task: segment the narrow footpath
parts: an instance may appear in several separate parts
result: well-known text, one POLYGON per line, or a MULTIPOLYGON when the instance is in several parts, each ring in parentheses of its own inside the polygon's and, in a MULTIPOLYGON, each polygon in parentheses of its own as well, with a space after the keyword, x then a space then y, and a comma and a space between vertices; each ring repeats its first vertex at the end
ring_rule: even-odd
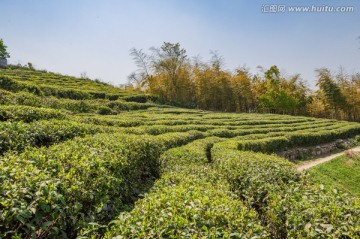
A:
POLYGON ((297 170, 300 171, 302 171, 310 168, 323 163, 331 160, 338 157, 343 155, 347 151, 349 151, 360 152, 360 147, 356 147, 347 150, 340 153, 333 154, 325 157, 319 158, 301 165, 297 166, 297 170))

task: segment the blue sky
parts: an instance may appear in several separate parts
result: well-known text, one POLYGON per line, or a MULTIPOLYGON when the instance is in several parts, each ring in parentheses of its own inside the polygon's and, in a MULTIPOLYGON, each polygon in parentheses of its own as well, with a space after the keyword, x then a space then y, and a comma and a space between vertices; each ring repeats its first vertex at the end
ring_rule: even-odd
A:
POLYGON ((225 59, 225 68, 231 70, 245 65, 255 74, 259 65, 268 68, 272 65, 277 65, 281 71, 288 75, 299 73, 313 86, 316 79, 315 68, 327 67, 336 72, 341 65, 350 74, 360 71, 360 41, 356 38, 360 37, 360 1, 332 0, 328 1, 268 0, 255 1, 235 0, 78 0, 60 0, 56 1, 36 0, 0 0, 0 36, 8 47, 11 57, 9 61, 14 64, 32 62, 35 67, 65 74, 78 76, 85 71, 88 76, 118 85, 127 81, 127 76, 136 69, 128 50, 134 47, 146 50, 152 46, 158 47, 165 41, 179 43, 187 50, 188 56, 200 55, 204 61, 208 60, 210 51, 217 51, 225 59), (287 10, 283 13, 263 13, 262 6, 281 4, 287 6, 354 6, 354 11, 350 13, 292 13, 287 10))

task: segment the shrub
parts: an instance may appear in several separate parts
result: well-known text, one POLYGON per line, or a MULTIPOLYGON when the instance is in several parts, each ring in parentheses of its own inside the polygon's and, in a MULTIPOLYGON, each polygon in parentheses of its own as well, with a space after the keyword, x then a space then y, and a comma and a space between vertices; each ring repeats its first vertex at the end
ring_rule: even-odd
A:
POLYGON ((105 237, 110 238, 116 237, 121 238, 253 238, 267 238, 269 235, 265 229, 260 224, 255 211, 249 209, 232 195, 226 186, 219 179, 211 169, 192 165, 183 168, 184 172, 170 173, 157 182, 151 191, 145 198, 138 202, 133 210, 129 213, 123 213, 114 221, 105 237))
MULTIPOLYGON (((79 122, 88 123, 88 124, 103 125, 110 126, 127 127, 123 130, 129 130, 134 129, 129 127, 132 127, 142 125, 144 122, 142 120, 138 120, 114 119, 110 119, 102 117, 94 116, 92 117, 80 117, 76 118, 79 122)), ((142 134, 146 132, 144 131, 142 131, 142 134)))
POLYGON ((219 170, 229 183, 232 191, 236 193, 240 199, 245 201, 258 212, 263 225, 271 232, 272 238, 356 238, 360 236, 360 201, 347 195, 341 194, 336 191, 325 191, 310 184, 308 179, 296 171, 292 164, 281 158, 252 152, 237 151, 227 147, 230 144, 225 142, 216 144, 212 150, 212 154, 215 167, 219 170))
POLYGON ((149 138, 114 135, 97 135, 99 136, 70 141, 63 144, 37 150, 29 150, 18 156, 14 155, 8 156, 2 161, 1 169, 2 180, 1 191, 13 196, 8 198, 5 194, 0 194, 1 200, 4 204, 0 212, 5 221, 0 225, 0 230, 8 236, 34 237, 41 228, 43 237, 74 237, 79 230, 92 222, 105 223, 121 210, 125 209, 127 204, 133 201, 135 197, 151 183, 151 174, 156 166, 156 159, 161 151, 159 144, 149 138), (22 172, 11 166, 16 165, 23 167, 22 172), (19 193, 23 188, 27 190, 19 193))
POLYGON ((26 92, 20 92, 7 97, 7 101, 6 104, 23 105, 37 107, 42 107, 44 106, 42 100, 42 98, 33 94, 26 92))
POLYGON ((48 86, 40 86, 41 90, 43 91, 46 96, 54 96, 60 98, 66 98, 70 99, 79 100, 91 99, 92 97, 88 92, 77 90, 63 88, 55 86, 50 87, 48 86))
POLYGON ((75 237, 80 230, 94 224, 101 224, 106 223, 121 211, 126 210, 137 197, 152 184, 153 180, 159 176, 159 155, 169 147, 186 143, 194 139, 198 135, 194 132, 178 134, 176 138, 174 134, 166 134, 162 136, 135 136, 119 134, 101 134, 79 138, 46 148, 36 149, 29 149, 20 155, 9 154, 0 160, 0 173, 1 177, 0 192, 0 200, 2 204, 0 208, 1 218, 3 222, 0 226, 0 230, 6 237, 45 237, 49 238, 60 237, 75 237))
POLYGON ((111 94, 107 95, 107 97, 110 101, 114 101, 119 99, 120 96, 115 94, 111 94))
POLYGON ((132 95, 124 97, 122 99, 128 102, 147 103, 145 102, 152 101, 156 101, 157 99, 157 97, 149 95, 144 94, 140 94, 138 95, 132 95))
POLYGON ((156 136, 153 136, 162 143, 163 147, 168 148, 166 149, 180 146, 188 143, 194 140, 203 138, 204 134, 198 131, 193 130, 186 132, 180 132, 168 133, 156 136))
POLYGON ((145 104, 132 102, 118 101, 113 101, 107 104, 107 106, 111 108, 113 110, 118 112, 132 110, 137 110, 146 109, 154 106, 156 106, 150 103, 143 103, 145 104))
POLYGON ((106 93, 102 92, 90 92, 90 96, 91 94, 92 98, 97 99, 105 99, 106 97, 106 93))
POLYGON ((288 182, 300 181, 300 175, 292 164, 286 160, 279 157, 257 153, 242 151, 238 151, 233 149, 224 147, 223 143, 218 143, 211 151, 214 164, 226 178, 230 184, 233 191, 243 200, 247 202, 253 207, 260 211, 268 204, 268 193, 279 190, 287 186, 288 182))
POLYGON ((306 181, 289 185, 285 190, 273 192, 269 195, 269 203, 265 210, 264 216, 268 224, 276 238, 360 238, 360 203, 359 199, 352 198, 347 195, 334 190, 326 191, 321 187, 319 188, 311 185, 306 181))
POLYGON ((36 121, 29 124, 18 122, 0 122, 0 154, 3 154, 7 151, 11 151, 22 152, 26 147, 30 146, 35 147, 46 146, 79 136, 84 136, 87 134, 94 134, 100 132, 111 132, 111 129, 104 127, 99 127, 91 125, 69 121, 61 120, 51 120, 45 121, 36 121))
POLYGON ((360 135, 356 135, 355 140, 355 142, 360 143, 360 135))
POLYGON ((43 93, 39 87, 37 86, 25 83, 18 82, 8 77, 0 77, 0 88, 13 92, 24 91, 35 94, 36 95, 42 95, 43 93))
POLYGON ((212 144, 221 139, 215 138, 208 138, 195 141, 187 145, 169 150, 161 156, 163 172, 162 178, 157 181, 149 194, 135 204, 135 208, 130 212, 123 212, 112 224, 105 238, 112 238, 116 236, 120 238, 252 238, 267 238, 269 234, 266 229, 261 226, 255 211, 249 209, 230 192, 227 183, 223 181, 219 174, 208 165, 208 151, 212 144))
POLYGON ((31 122, 36 120, 56 118, 54 119, 63 119, 65 118, 65 114, 57 110, 50 109, 40 108, 25 106, 0 106, 0 121, 18 121, 31 122))
POLYGON ((289 145, 289 141, 286 137, 282 136, 277 137, 267 138, 261 139, 247 140, 239 141, 238 144, 238 149, 241 150, 249 150, 257 152, 276 152, 282 150, 283 150, 289 145))
POLYGON ((113 113, 111 109, 108 107, 104 106, 100 106, 99 111, 98 109, 98 114, 103 115, 109 115, 113 113))

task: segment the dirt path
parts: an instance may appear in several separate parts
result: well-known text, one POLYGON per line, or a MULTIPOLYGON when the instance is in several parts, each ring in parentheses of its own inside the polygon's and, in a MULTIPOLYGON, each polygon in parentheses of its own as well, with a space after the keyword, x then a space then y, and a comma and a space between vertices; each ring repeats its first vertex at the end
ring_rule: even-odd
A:
MULTIPOLYGON (((313 161, 308 162, 304 164, 298 166, 297 169, 298 171, 302 171, 310 168, 320 164, 331 160, 344 154, 346 151, 343 152, 334 154, 324 157, 316 159, 313 161)), ((360 152, 360 147, 354 147, 356 148, 348 149, 355 152, 360 152)))

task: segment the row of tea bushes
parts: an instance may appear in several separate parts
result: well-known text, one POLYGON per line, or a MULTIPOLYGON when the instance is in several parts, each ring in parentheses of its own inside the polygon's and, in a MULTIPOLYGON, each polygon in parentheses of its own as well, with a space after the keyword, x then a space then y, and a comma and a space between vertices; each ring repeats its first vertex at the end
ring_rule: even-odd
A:
POLYGON ((335 124, 329 128, 325 129, 321 128, 311 129, 301 131, 293 132, 289 132, 286 134, 290 141, 293 146, 311 146, 336 140, 340 138, 350 138, 360 134, 360 125, 357 123, 351 123, 347 122, 346 124, 340 124, 342 123, 335 124))
POLYGON ((40 96, 53 96, 59 98, 64 98, 76 100, 102 99, 117 100, 123 95, 121 93, 117 94, 108 94, 104 92, 93 92, 86 90, 82 90, 67 88, 63 86, 56 86, 52 85, 52 86, 39 84, 35 84, 30 81, 23 82, 18 80, 14 80, 13 77, 0 76, 0 88, 8 91, 15 92, 26 92, 34 94, 40 96))
POLYGON ((118 101, 111 101, 106 105, 114 111, 117 112, 127 111, 138 110, 148 109, 148 108, 156 106, 155 104, 151 103, 146 103, 128 102, 120 100, 116 100, 118 101))
POLYGON ((274 238, 358 238, 360 234, 360 200, 357 198, 352 198, 345 194, 340 193, 336 191, 326 191, 322 188, 318 188, 312 185, 305 175, 300 175, 292 165, 284 159, 274 156, 257 153, 236 150, 231 143, 217 143, 212 150, 212 158, 214 162, 214 167, 219 170, 229 183, 233 192, 236 193, 239 199, 245 202, 259 213, 262 223, 274 238))
POLYGON ((66 99, 61 99, 51 96, 41 96, 35 95, 31 93, 26 92, 22 92, 14 93, 2 90, 0 90, 0 103, 4 105, 20 105, 38 107, 43 107, 57 109, 62 109, 70 111, 74 113, 88 113, 111 114, 117 114, 124 111, 128 111, 146 109, 157 105, 150 103, 140 103, 121 101, 123 100, 110 101, 107 99, 88 99, 84 100, 66 99))
POLYGON ((101 126, 97 126, 65 120, 58 120, 53 119, 49 120, 34 121, 28 124, 20 122, 0 122, 0 154, 3 154, 8 151, 20 152, 24 150, 28 147, 34 147, 47 146, 79 136, 84 136, 87 134, 93 134, 101 132, 112 132, 115 130, 110 128, 101 126))
POLYGON ((233 191, 241 197, 241 199, 247 202, 253 207, 261 209, 266 204, 267 197, 268 197, 267 193, 273 190, 275 191, 287 187, 288 182, 296 182, 300 180, 300 176, 293 164, 285 159, 276 156, 259 153, 255 153, 250 151, 239 151, 230 146, 228 141, 223 143, 218 143, 212 148, 211 153, 214 164, 226 177, 231 186, 233 191))
POLYGON ((265 152, 270 153, 282 151, 288 148, 303 146, 312 146, 333 141, 340 138, 350 138, 360 134, 360 125, 356 124, 347 124, 334 124, 330 126, 326 126, 323 130, 320 126, 317 132, 313 132, 312 128, 304 130, 296 130, 296 126, 293 132, 281 131, 264 134, 264 132, 255 130, 247 135, 232 138, 227 144, 232 144, 234 149, 243 150, 247 151, 248 150, 256 152, 265 152))
POLYGON ((229 185, 210 165, 208 153, 213 143, 221 141, 221 139, 212 137, 195 141, 187 145, 166 151, 161 157, 162 177, 155 184, 149 193, 135 204, 134 210, 121 213, 117 220, 113 221, 108 232, 106 233, 105 238, 268 238, 269 234, 265 228, 261 226, 257 213, 243 204, 230 190, 229 185))
POLYGON ((91 94, 98 94, 98 98, 100 98, 104 95, 108 96, 115 95, 123 97, 131 95, 138 94, 138 92, 124 90, 104 82, 97 80, 92 80, 85 78, 78 78, 54 73, 41 70, 37 70, 11 65, 10 65, 5 69, 0 69, 0 77, 6 77, 18 82, 30 84, 40 86, 50 86, 56 89, 60 87, 67 90, 80 90, 88 92, 91 94))
POLYGON ((38 120, 55 119, 65 119, 66 117, 65 113, 62 112, 58 110, 43 108, 33 107, 27 106, 1 105, 0 108, 0 121, 22 121, 27 123, 38 120))
POLYGON ((188 132, 186 133, 166 134, 159 136, 137 136, 118 134, 101 134, 79 138, 46 148, 45 147, 38 149, 30 148, 21 154, 8 154, 0 160, 0 221, 0 233, 6 238, 74 238, 81 229, 96 224, 105 224, 121 211, 128 210, 131 205, 138 195, 148 189, 159 173, 159 155, 170 147, 176 147, 201 137, 198 132, 188 132))
POLYGON ((101 125, 107 126, 126 127, 124 128, 130 127, 139 126, 143 124, 143 120, 131 119, 120 119, 122 118, 117 119, 111 118, 107 118, 104 116, 98 116, 80 115, 74 118, 77 121, 90 124, 101 125))
POLYGON ((65 99, 61 99, 54 97, 44 97, 35 95, 30 93, 24 92, 13 93, 5 91, 1 91, 0 100, 1 104, 8 105, 21 105, 37 107, 43 107, 57 109, 63 109, 68 110, 75 113, 90 113, 92 112, 94 113, 105 103, 101 100, 81 100, 65 99))
POLYGON ((311 124, 297 123, 289 125, 291 126, 285 125, 270 125, 267 128, 267 124, 260 126, 262 127, 255 126, 243 128, 241 126, 236 129, 231 130, 222 128, 216 128, 210 131, 209 132, 210 135, 221 137, 230 138, 244 135, 257 134, 265 134, 273 132, 282 132, 286 133, 290 131, 298 131, 302 130, 313 129, 313 127, 317 127, 319 129, 332 129, 334 126, 334 124, 318 121, 320 122, 315 122, 311 124))
POLYGON ((346 125, 345 123, 339 123, 339 125, 335 124, 336 123, 325 122, 321 120, 311 123, 313 124, 303 123, 295 123, 290 126, 286 125, 285 126, 277 124, 253 126, 232 126, 222 125, 216 126, 209 124, 193 124, 193 121, 179 120, 178 119, 165 121, 165 120, 148 119, 139 115, 132 117, 119 115, 115 116, 102 117, 98 116, 84 117, 80 116, 76 118, 79 122, 92 123, 99 125, 117 126, 122 128, 122 132, 134 134, 147 134, 156 135, 169 132, 183 132, 191 130, 196 130, 206 132, 208 136, 215 136, 228 138, 246 135, 282 132, 286 133, 291 130, 294 131, 298 131, 308 129, 315 127, 319 129, 331 129, 346 125), (134 127, 139 126, 141 127, 134 127))

